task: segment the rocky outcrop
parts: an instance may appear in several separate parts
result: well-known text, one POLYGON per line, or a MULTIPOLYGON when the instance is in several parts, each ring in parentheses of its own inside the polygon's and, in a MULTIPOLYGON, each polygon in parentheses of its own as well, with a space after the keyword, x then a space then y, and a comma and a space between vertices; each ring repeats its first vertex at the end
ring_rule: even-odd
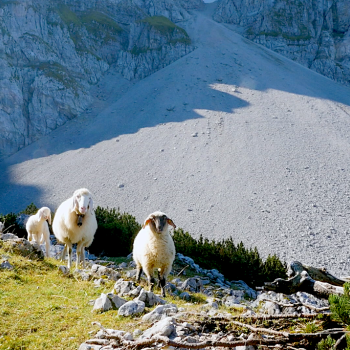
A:
POLYGON ((15 1, 0 0, 0 127, 2 131, 0 137, 0 159, 13 153, 80 114, 90 103, 89 86, 98 82, 110 65, 116 65, 117 69, 126 79, 143 78, 193 50, 190 39, 185 31, 174 23, 186 19, 189 15, 187 10, 201 6, 201 0, 181 1, 172 1, 124 0, 116 2, 107 0, 97 1, 68 0, 63 2, 26 0, 21 2, 15 1))
POLYGON ((344 0, 310 1, 312 0, 290 2, 285 0, 269 1, 233 0, 223 0, 219 3, 214 16, 215 21, 236 24, 236 29, 246 37, 293 60, 345 85, 350 85, 350 3, 344 0))

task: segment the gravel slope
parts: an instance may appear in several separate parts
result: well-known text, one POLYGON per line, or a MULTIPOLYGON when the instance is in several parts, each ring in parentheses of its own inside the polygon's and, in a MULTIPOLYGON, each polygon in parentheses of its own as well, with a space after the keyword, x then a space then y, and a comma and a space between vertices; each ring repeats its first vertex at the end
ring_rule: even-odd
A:
POLYGON ((217 240, 232 236, 235 242, 243 241, 246 246, 256 246, 263 257, 275 253, 287 261, 293 259, 317 266, 324 266, 337 275, 347 275, 350 268, 350 257, 348 245, 350 210, 350 173, 350 89, 336 83, 241 37, 226 27, 209 19, 215 3, 206 5, 203 12, 194 12, 193 19, 184 25, 198 47, 194 52, 142 81, 127 82, 111 70, 102 83, 94 88, 95 100, 90 112, 68 123, 55 132, 24 149, 0 164, 0 212, 19 211, 33 201, 37 206, 47 205, 53 210, 78 187, 87 187, 94 193, 96 205, 116 207, 133 214, 140 223, 151 212, 158 209, 168 213, 175 223, 195 236, 202 235, 217 240))

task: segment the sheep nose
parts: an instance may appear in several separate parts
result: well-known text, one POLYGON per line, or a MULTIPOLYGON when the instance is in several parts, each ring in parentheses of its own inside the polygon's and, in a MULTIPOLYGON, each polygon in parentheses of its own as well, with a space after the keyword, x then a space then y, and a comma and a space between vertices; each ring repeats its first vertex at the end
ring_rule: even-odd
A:
POLYGON ((80 211, 83 215, 86 211, 86 207, 81 207, 80 210, 80 211))

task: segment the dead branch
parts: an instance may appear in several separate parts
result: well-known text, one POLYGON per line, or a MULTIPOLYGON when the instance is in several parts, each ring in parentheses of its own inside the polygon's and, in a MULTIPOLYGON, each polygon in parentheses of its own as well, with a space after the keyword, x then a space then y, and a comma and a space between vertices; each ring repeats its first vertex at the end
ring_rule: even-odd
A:
POLYGON ((286 304, 276 301, 269 299, 263 299, 263 301, 267 301, 272 302, 283 307, 294 307, 303 306, 315 311, 316 312, 320 312, 327 311, 331 308, 328 307, 318 308, 314 306, 307 304, 299 302, 299 303, 290 304, 286 304))
POLYGON ((253 326, 236 321, 231 321, 232 324, 238 325, 238 326, 247 328, 253 331, 254 332, 265 333, 282 336, 284 337, 288 337, 289 333, 287 332, 282 332, 273 330, 266 328, 257 328, 253 326))
POLYGON ((328 272, 325 268, 317 268, 306 265, 303 264, 297 261, 294 261, 290 263, 289 262, 288 271, 287 273, 289 278, 296 276, 304 271, 306 271, 310 277, 314 280, 331 284, 332 285, 339 286, 343 286, 343 285, 346 281, 338 278, 329 273, 328 272))
POLYGON ((189 267, 189 265, 187 265, 182 269, 181 270, 176 276, 177 276, 177 277, 181 275, 184 271, 185 269, 189 267))
POLYGON ((303 271, 295 276, 287 280, 279 278, 272 282, 265 282, 264 287, 265 290, 270 290, 276 292, 290 295, 300 291, 306 292, 320 298, 324 298, 328 299, 331 294, 341 295, 345 293, 343 287, 337 286, 324 282, 316 281, 310 277, 306 271, 303 271))

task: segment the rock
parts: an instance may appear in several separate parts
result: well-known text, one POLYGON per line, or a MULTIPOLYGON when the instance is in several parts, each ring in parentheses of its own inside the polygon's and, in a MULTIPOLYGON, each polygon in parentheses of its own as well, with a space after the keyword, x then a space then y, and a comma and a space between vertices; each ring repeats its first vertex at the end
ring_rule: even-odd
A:
POLYGON ((84 343, 83 343, 79 346, 78 350, 100 350, 102 347, 102 345, 96 345, 84 343))
POLYGON ((69 274, 70 271, 67 266, 60 265, 58 268, 59 272, 60 272, 65 275, 69 274))
POLYGON ((189 301, 191 298, 189 293, 188 292, 184 292, 182 293, 178 296, 182 299, 189 301))
POLYGON ((140 337, 141 339, 150 338, 154 335, 157 335, 169 337, 175 330, 175 324, 176 326, 175 320, 171 317, 166 317, 166 318, 156 323, 150 328, 145 331, 144 332, 140 337))
POLYGON ((118 315, 123 316, 130 316, 135 314, 139 314, 143 312, 145 308, 145 304, 143 301, 137 300, 133 300, 135 301, 130 301, 126 303, 119 308, 118 315))
POLYGON ((112 309, 112 304, 110 300, 106 294, 102 293, 100 297, 97 299, 96 299, 94 304, 93 311, 100 312, 104 312, 109 310, 112 309))
POLYGON ((327 2, 320 2, 316 4, 310 1, 299 3, 292 3, 286 0, 278 0, 271 2, 253 2, 246 0, 223 0, 218 3, 214 17, 216 21, 234 24, 238 32, 251 40, 268 48, 345 85, 350 85, 350 72, 348 65, 350 58, 349 41, 350 25, 350 8, 345 0, 334 1, 331 5, 327 2))
POLYGON ((116 281, 121 277, 120 273, 104 266, 96 264, 94 264, 91 268, 91 272, 92 276, 97 277, 101 277, 106 276, 108 279, 116 281))
POLYGON ((3 245, 3 249, 6 251, 10 251, 15 252, 25 257, 30 256, 32 260, 33 259, 44 259, 44 255, 42 250, 41 249, 39 244, 33 241, 31 242, 23 238, 19 238, 15 239, 11 239, 4 241, 3 245))
MULTIPOLYGON (((113 62, 120 74, 127 79, 143 78, 180 58, 195 49, 184 31, 174 23, 171 31, 161 32, 153 25, 152 16, 165 16, 175 22, 190 18, 188 9, 199 7, 201 0, 177 1, 172 0, 145 2, 92 2, 88 4, 79 4, 72 0, 65 1, 65 14, 58 3, 41 0, 36 1, 30 0, 25 2, 4 2, 0 10, 7 15, 1 15, 0 52, 9 51, 12 55, 2 55, 0 59, 0 88, 3 96, 0 100, 0 123, 2 130, 0 153, 1 158, 12 154, 87 110, 92 100, 89 87, 98 82, 113 62), (101 20, 84 22, 82 17, 86 10, 102 19, 108 14, 108 32, 101 20), (78 22, 67 19, 75 17, 78 22), (149 21, 140 21, 148 17, 149 21), (80 47, 89 48, 83 51, 80 47), (74 32, 74 39, 70 39, 74 32)), ((45 150, 39 150, 37 156, 45 156, 45 150)), ((106 96, 100 96, 101 100, 106 100, 106 96)))
POLYGON ((179 288, 183 290, 187 290, 195 293, 200 292, 203 286, 202 283, 201 279, 197 277, 193 277, 184 281, 179 288))
POLYGON ((0 239, 4 241, 9 240, 19 239, 20 238, 16 235, 11 233, 3 233, 1 234, 0 235, 0 239))
POLYGON ((239 280, 237 281, 231 281, 230 283, 232 288, 234 289, 243 290, 245 293, 249 298, 256 299, 257 297, 257 292, 248 286, 244 281, 239 280))
POLYGON ((142 318, 143 321, 149 322, 153 322, 158 321, 164 318, 177 313, 178 311, 176 305, 172 304, 168 304, 166 305, 159 305, 153 310, 149 313, 144 315, 142 318))
POLYGON ((233 307, 239 305, 242 299, 244 299, 245 292, 241 290, 234 290, 233 292, 232 290, 232 295, 227 296, 223 298, 222 302, 225 306, 229 307, 233 307))
MULTIPOLYGON (((107 333, 110 335, 114 336, 118 336, 123 337, 126 333, 125 331, 110 329, 106 329, 107 333)), ((96 338, 99 339, 109 339, 106 337, 106 333, 102 330, 99 330, 96 335, 96 338)))
POLYGON ((3 269, 12 270, 13 268, 13 266, 8 262, 10 261, 6 260, 4 261, 0 264, 0 268, 3 269))
POLYGON ((110 300, 111 301, 114 308, 118 309, 128 301, 124 299, 119 297, 119 296, 112 293, 108 293, 107 295, 110 300))
POLYGON ((164 304, 167 302, 156 295, 152 292, 148 292, 143 289, 141 289, 139 296, 135 299, 143 301, 147 307, 151 307, 157 304, 164 304))
POLYGON ((126 295, 130 292, 130 291, 135 289, 135 286, 133 282, 131 281, 126 281, 122 279, 119 279, 115 284, 113 289, 115 293, 121 295, 121 296, 126 295))
POLYGON ((90 273, 88 273, 90 272, 85 270, 75 269, 73 275, 74 273, 74 276, 84 281, 89 281, 92 277, 90 273))

